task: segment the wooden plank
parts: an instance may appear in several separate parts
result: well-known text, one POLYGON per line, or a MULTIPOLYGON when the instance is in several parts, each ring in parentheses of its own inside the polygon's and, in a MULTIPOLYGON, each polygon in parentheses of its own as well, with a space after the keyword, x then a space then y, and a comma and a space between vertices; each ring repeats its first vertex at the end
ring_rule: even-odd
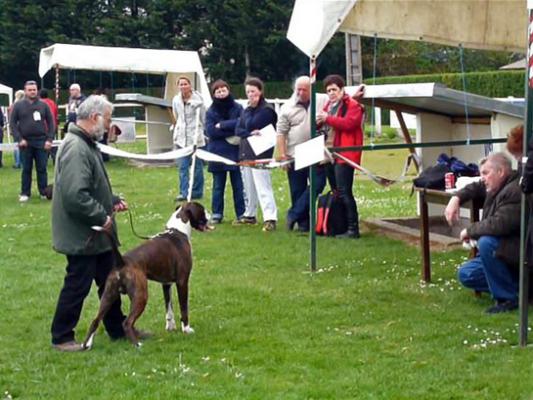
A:
MULTIPOLYGON (((400 125, 404 138, 405 142, 412 145, 412 141, 407 127, 405 121, 401 112, 397 110, 395 110, 396 115, 400 125)), ((409 147, 409 152, 414 155, 413 161, 417 172, 418 174, 420 170, 420 165, 418 164, 418 160, 415 149, 413 147, 409 147)))

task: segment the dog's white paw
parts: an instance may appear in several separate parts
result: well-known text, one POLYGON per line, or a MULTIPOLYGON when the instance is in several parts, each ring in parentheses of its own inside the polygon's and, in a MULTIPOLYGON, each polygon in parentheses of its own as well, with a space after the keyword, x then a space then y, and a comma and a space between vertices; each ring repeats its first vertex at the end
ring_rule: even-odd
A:
POLYGON ((176 330, 176 324, 174 320, 167 320, 165 329, 168 331, 172 331, 176 330))
POLYGON ((92 333, 88 339, 87 339, 85 343, 82 344, 82 346, 84 349, 85 350, 90 350, 92 347, 95 335, 95 333, 92 333))
POLYGON ((194 333, 194 329, 188 325, 182 325, 182 332, 185 334, 192 334, 194 333))

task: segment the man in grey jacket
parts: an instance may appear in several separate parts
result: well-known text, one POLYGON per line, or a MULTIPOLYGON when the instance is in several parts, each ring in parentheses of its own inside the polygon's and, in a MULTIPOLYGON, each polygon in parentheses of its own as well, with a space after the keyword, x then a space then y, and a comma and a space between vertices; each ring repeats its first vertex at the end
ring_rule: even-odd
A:
POLYGON ((502 153, 495 153, 488 156, 480 165, 481 181, 468 185, 451 198, 445 210, 445 217, 450 225, 459 218, 460 204, 470 200, 483 200, 483 215, 482 220, 461 231, 460 238, 465 242, 477 245, 478 255, 461 266, 458 272, 458 279, 465 287, 470 288, 478 292, 489 292, 497 303, 485 311, 490 314, 512 311, 518 307, 518 278, 521 192, 518 184, 519 175, 516 171, 512 171, 511 161, 502 153))
MULTIPOLYGON (((111 186, 96 142, 102 138, 105 130, 109 129, 113 105, 101 96, 90 96, 78 109, 77 122, 69 125, 68 132, 58 151, 55 169, 55 180, 52 204, 52 233, 54 249, 67 257, 66 274, 63 287, 60 293, 51 329, 53 348, 62 351, 82 351, 80 344, 75 341, 74 329, 79 319, 85 297, 89 294, 93 279, 97 284, 99 297, 103 292, 106 279, 114 263, 113 255, 109 238, 103 234, 95 234, 91 227, 95 225, 101 226, 118 240, 113 212, 125 210, 127 206, 125 202, 113 196, 111 186)), ((121 310, 120 298, 118 299, 104 318, 104 325, 111 338, 116 339, 124 336, 122 323, 125 318, 121 310)))

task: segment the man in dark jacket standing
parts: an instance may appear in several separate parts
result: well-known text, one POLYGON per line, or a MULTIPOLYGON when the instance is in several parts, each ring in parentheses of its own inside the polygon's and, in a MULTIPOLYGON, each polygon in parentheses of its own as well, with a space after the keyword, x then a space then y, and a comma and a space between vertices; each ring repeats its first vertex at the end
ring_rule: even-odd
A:
MULTIPOLYGON (((0 144, 4 143, 3 142, 3 138, 4 120, 4 115, 1 108, 0 109, 0 144)), ((2 158, 2 153, 0 150, 0 168, 3 167, 2 158)))
MULTIPOLYGON (((101 226, 118 240, 113 212, 125 210, 128 206, 121 200, 114 201, 110 183, 96 142, 101 139, 111 124, 112 104, 100 96, 91 96, 78 108, 77 123, 70 123, 68 132, 57 153, 54 190, 52 204, 52 226, 53 246, 55 250, 66 255, 68 263, 63 287, 60 293, 51 329, 53 348, 62 351, 79 351, 83 348, 75 341, 74 330, 82 309, 84 299, 88 295, 93 280, 97 283, 99 297, 103 292, 106 279, 113 265, 113 254, 109 238, 103 234, 95 234, 91 227, 95 225, 101 226)), ((112 339, 124 337, 122 323, 125 318, 121 310, 120 298, 111 307, 104 319, 104 326, 112 339)))
POLYGON ((18 142, 22 164, 22 169, 21 190, 19 200, 21 202, 27 202, 31 195, 32 169, 34 159, 37 172, 38 189, 42 198, 46 199, 45 193, 45 189, 47 185, 47 165, 48 153, 51 149, 54 137, 55 125, 49 107, 38 98, 37 83, 34 81, 27 81, 24 86, 25 98, 15 104, 10 117, 10 125, 16 142, 18 142))
POLYGON ((461 231, 459 238, 474 245, 477 240, 478 255, 461 266, 458 272, 458 278, 463 285, 476 291, 490 293, 497 303, 485 311, 490 314, 512 311, 518 307, 518 278, 521 192, 518 183, 520 174, 512 171, 511 161, 502 153, 494 153, 486 158, 480 165, 481 181, 467 186, 450 199, 445 211, 445 216, 450 225, 459 218, 459 205, 467 201, 479 199, 484 200, 482 220, 461 231))

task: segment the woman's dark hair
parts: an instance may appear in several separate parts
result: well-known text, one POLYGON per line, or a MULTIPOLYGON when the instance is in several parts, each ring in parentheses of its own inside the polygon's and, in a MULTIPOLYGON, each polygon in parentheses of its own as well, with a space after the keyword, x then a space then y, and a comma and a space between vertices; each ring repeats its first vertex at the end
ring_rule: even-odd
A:
POLYGON ((327 89, 327 87, 333 84, 337 85, 340 89, 344 88, 345 84, 345 82, 343 78, 339 75, 334 74, 332 75, 328 75, 323 81, 324 88, 327 89))
POLYGON ((245 80, 245 86, 248 85, 253 86, 257 88, 262 92, 263 92, 264 83, 258 78, 254 77, 250 77, 245 80))
POLYGON ((524 129, 523 125, 519 125, 512 128, 507 138, 506 146, 508 151, 513 155, 523 154, 523 133, 524 129))
POLYGON ((211 92, 214 96, 215 91, 220 88, 222 87, 226 87, 230 92, 230 85, 225 81, 221 79, 219 79, 212 83, 211 88, 211 92))

